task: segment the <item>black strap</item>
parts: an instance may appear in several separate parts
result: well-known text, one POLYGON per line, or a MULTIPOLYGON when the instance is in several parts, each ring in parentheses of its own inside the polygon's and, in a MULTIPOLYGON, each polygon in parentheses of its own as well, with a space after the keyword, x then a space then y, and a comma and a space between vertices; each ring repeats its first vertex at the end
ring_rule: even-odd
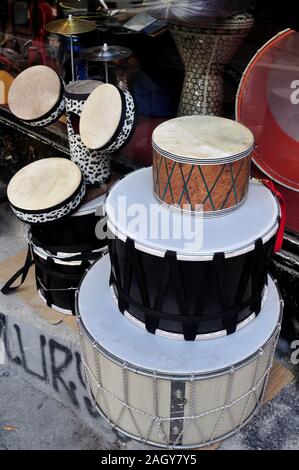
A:
POLYGON ((95 243, 91 243, 78 245, 66 245, 68 246, 62 245, 58 246, 45 244, 41 243, 37 238, 33 237, 31 239, 33 244, 37 247, 41 248, 45 251, 51 252, 56 254, 60 252, 65 253, 86 253, 91 252, 96 249, 95 247, 95 243))
POLYGON ((82 278, 83 274, 82 272, 74 274, 58 272, 55 269, 56 265, 55 264, 51 258, 50 257, 47 261, 47 265, 40 262, 41 261, 35 260, 35 264, 37 268, 38 268, 44 273, 49 276, 52 276, 60 279, 64 279, 78 281, 82 278))
POLYGON ((28 245, 28 249, 25 261, 24 266, 15 273, 6 283, 2 288, 1 291, 2 294, 7 295, 13 292, 21 286, 24 282, 25 281, 28 274, 30 268, 34 263, 31 250, 30 245, 28 245), (19 284, 16 286, 12 286, 12 285, 21 275, 21 280, 19 284))

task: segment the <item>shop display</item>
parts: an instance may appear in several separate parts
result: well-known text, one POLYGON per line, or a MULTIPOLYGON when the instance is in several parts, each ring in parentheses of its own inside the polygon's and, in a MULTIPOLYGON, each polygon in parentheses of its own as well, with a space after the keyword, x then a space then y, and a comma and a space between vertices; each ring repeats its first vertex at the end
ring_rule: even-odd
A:
POLYGON ((56 72, 47 66, 39 65, 30 67, 22 72, 16 77, 11 86, 8 93, 8 104, 12 114, 29 125, 35 127, 43 127, 52 124, 58 120, 63 113, 65 108, 64 97, 64 85, 62 80, 56 72))
POLYGON ((67 119, 67 126, 70 149, 70 156, 72 161, 78 165, 82 172, 87 186, 99 186, 107 181, 111 175, 111 171, 110 156, 104 152, 88 149, 83 143, 79 133, 79 122, 84 104, 92 91, 103 83, 95 80, 86 80, 73 82, 67 85, 65 89, 65 96, 67 119))
POLYGON ((191 340, 200 339, 204 334, 211 338, 221 335, 232 334, 259 314, 266 292, 268 264, 273 253, 279 223, 280 211, 278 203, 271 191, 257 181, 251 182, 247 201, 241 208, 223 217, 190 221, 190 216, 184 216, 176 212, 169 214, 169 209, 161 206, 158 215, 152 216, 152 209, 157 203, 151 191, 151 169, 142 169, 124 178, 111 189, 106 204, 107 220, 109 235, 109 247, 112 269, 110 282, 112 291, 121 312, 127 317, 152 333, 172 337, 191 340), (141 235, 139 224, 132 225, 130 213, 119 212, 118 205, 122 195, 126 195, 126 206, 132 208, 136 200, 136 195, 145 212, 141 235), (159 220, 168 222, 171 229, 166 240, 163 236, 163 225, 152 228, 159 220), (153 239, 151 234, 157 232, 157 236, 153 239))
POLYGON ((205 216, 221 215, 243 204, 247 196, 254 139, 250 130, 234 121, 222 118, 201 116, 191 116, 178 118, 164 122, 154 130, 152 139, 153 143, 153 170, 154 192, 157 198, 163 203, 181 210, 192 211, 202 211, 205 216))
POLYGON ((80 169, 72 162, 66 159, 60 158, 46 158, 32 163, 19 170, 10 181, 7 189, 7 193, 11 208, 18 218, 27 223, 32 224, 38 224, 54 222, 74 212, 82 202, 86 191, 86 187, 80 169))
POLYGON ((297 52, 299 45, 299 33, 291 30, 286 30, 279 34, 268 42, 257 52, 245 71, 239 87, 236 104, 236 112, 237 120, 244 124, 252 130, 257 144, 253 153, 253 161, 262 172, 281 185, 294 191, 299 191, 299 160, 298 156, 299 140, 299 133, 297 124, 299 116, 298 105, 299 101, 297 63, 297 52))
POLYGON ((159 338, 144 332, 119 314, 118 308, 113 302, 108 286, 110 271, 109 259, 106 255, 88 271, 81 284, 77 304, 77 312, 81 334, 83 358, 92 396, 101 414, 121 433, 147 444, 175 449, 190 447, 194 448, 209 445, 234 433, 250 419, 262 404, 280 328, 282 303, 275 284, 269 277, 267 299, 259 316, 248 325, 231 336, 195 342, 179 342, 164 338, 159 338))
POLYGON ((104 84, 95 89, 89 96, 83 107, 80 120, 80 134, 82 141, 86 147, 92 150, 99 150, 111 153, 118 151, 127 144, 134 131, 137 117, 134 100, 132 96, 128 90, 122 89, 110 84, 104 84))

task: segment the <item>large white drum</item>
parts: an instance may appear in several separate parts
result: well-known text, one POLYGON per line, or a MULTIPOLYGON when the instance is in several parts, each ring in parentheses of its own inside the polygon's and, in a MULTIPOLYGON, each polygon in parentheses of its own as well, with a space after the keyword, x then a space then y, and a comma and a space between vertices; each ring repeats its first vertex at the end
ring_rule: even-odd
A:
POLYGON ((270 277, 267 299, 259 316, 245 328, 241 329, 231 336, 194 342, 180 342, 148 334, 119 314, 118 308, 112 300, 108 285, 110 270, 109 258, 105 256, 88 271, 81 284, 76 304, 85 368, 92 395, 100 413, 119 431, 142 442, 157 446, 174 448, 203 446, 224 438, 237 430, 249 420, 262 403, 279 333, 282 316, 282 302, 275 284, 270 277))

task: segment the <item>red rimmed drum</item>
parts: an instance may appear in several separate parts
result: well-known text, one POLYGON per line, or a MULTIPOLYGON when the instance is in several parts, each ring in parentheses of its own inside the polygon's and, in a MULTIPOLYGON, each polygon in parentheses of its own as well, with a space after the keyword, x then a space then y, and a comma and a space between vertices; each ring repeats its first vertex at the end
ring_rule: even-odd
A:
POLYGON ((59 119, 63 113, 65 108, 64 97, 64 85, 62 80, 58 74, 52 69, 46 66, 40 65, 28 68, 18 75, 10 88, 8 96, 8 104, 11 111, 16 117, 31 126, 40 127, 44 127, 52 124, 59 119))
POLYGON ((247 196, 250 172, 251 158, 254 142, 253 135, 249 129, 237 122, 223 118, 208 116, 187 116, 173 119, 165 122, 158 126, 153 133, 152 141, 153 145, 153 180, 155 196, 162 202, 177 209, 201 213, 205 216, 221 215, 243 204, 247 196))

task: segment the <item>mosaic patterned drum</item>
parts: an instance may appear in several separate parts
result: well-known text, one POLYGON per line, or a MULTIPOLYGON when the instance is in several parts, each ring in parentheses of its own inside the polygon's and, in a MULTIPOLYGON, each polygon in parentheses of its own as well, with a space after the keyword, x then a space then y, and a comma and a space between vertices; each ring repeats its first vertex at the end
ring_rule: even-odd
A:
POLYGON ((28 68, 18 75, 12 84, 8 96, 8 104, 11 111, 16 117, 31 126, 38 127, 44 127, 54 123, 63 113, 65 108, 64 95, 64 85, 62 80, 54 70, 46 66, 40 65, 28 68))
POLYGON ((121 313, 132 322, 151 333, 178 340, 193 341, 233 334, 237 329, 248 328, 248 323, 258 316, 267 294, 267 274, 269 262, 280 239, 283 227, 278 200, 267 187, 255 180, 251 180, 247 201, 239 210, 230 212, 227 216, 218 218, 200 218, 174 211, 158 203, 150 189, 152 180, 151 167, 128 174, 110 190, 105 206, 107 217, 109 251, 111 262, 111 293, 121 313))
POLYGON ((8 199, 14 214, 24 222, 31 224, 38 224, 55 222, 75 212, 83 200, 86 192, 86 187, 80 170, 72 161, 62 158, 56 158, 52 157, 36 161, 26 166, 17 172, 10 181, 7 190, 8 199))
POLYGON ((108 153, 112 153, 118 151, 128 143, 135 129, 137 116, 134 99, 128 90, 119 88, 110 84, 103 84, 95 89, 90 95, 86 101, 83 107, 80 120, 80 134, 82 141, 86 147, 92 150, 99 150, 108 153))
POLYGON ((83 80, 69 83, 65 89, 65 95, 67 119, 67 125, 70 149, 70 154, 72 161, 76 163, 82 171, 86 184, 90 187, 100 186, 108 180, 111 175, 111 167, 110 158, 107 153, 95 150, 91 150, 84 145, 79 133, 79 123, 84 104, 92 91, 96 89, 102 82, 94 80, 83 80))
POLYGON ((205 116, 187 116, 170 120, 163 123, 154 130, 152 139, 153 147, 153 175, 154 193, 160 201, 174 208, 207 216, 221 215, 243 204, 247 196, 254 139, 253 135, 249 129, 237 122, 219 117, 205 116))
POLYGON ((113 303, 108 286, 110 271, 109 259, 106 255, 88 271, 81 284, 76 306, 79 322, 83 359, 92 399, 99 411, 113 427, 128 436, 148 444, 170 448, 199 447, 209 445, 234 433, 250 420, 263 402, 282 319, 282 302, 274 282, 269 278, 269 289, 266 302, 258 318, 231 336, 208 340, 181 343, 147 334, 119 314, 117 305, 113 303))
POLYGON ((200 20, 197 26, 181 24, 170 24, 169 28, 180 54, 185 67, 185 78, 178 112, 178 116, 199 114, 218 115, 222 115, 223 99, 223 68, 232 58, 237 51, 254 24, 254 17, 249 13, 237 14, 228 18, 217 21, 200 24, 200 20))

